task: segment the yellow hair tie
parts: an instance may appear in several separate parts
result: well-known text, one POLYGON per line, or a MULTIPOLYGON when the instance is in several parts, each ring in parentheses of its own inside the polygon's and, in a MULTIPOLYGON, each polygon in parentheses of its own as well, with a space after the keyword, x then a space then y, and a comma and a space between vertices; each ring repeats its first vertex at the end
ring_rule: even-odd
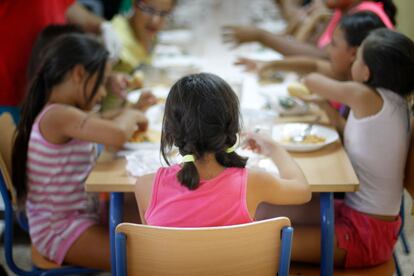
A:
POLYGON ((194 155, 189 154, 184 156, 183 155, 182 162, 183 163, 190 162, 194 162, 195 160, 194 155))
POLYGON ((230 153, 234 152, 237 148, 239 144, 239 136, 240 135, 236 134, 236 141, 234 145, 230 147, 225 150, 226 153, 230 153))

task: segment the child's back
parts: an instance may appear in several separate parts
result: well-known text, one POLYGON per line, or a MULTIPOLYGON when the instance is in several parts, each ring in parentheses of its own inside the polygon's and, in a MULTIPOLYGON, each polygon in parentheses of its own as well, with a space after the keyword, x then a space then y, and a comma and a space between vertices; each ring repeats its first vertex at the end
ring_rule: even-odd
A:
POLYGON ((378 214, 390 216, 396 216, 399 212, 402 192, 403 188, 403 174, 408 147, 408 143, 410 128, 408 106, 405 100, 400 96, 386 89, 378 88, 377 90, 383 101, 383 105, 380 111, 373 116, 359 119, 355 117, 351 110, 344 132, 344 141, 345 147, 360 181, 360 187, 359 191, 352 193, 347 193, 345 200, 347 205, 361 212, 371 214, 378 214))
POLYGON ((200 186, 195 190, 190 190, 181 184, 177 179, 177 174, 181 168, 178 164, 167 168, 160 168, 155 178, 151 203, 145 215, 146 222, 151 225, 156 225, 182 227, 203 227, 223 225, 230 225, 246 223, 253 221, 249 214, 246 203, 247 170, 244 168, 227 168, 218 175, 208 180, 200 180, 200 186))
POLYGON ((275 204, 300 204, 310 200, 310 190, 302 171, 284 149, 274 143, 271 139, 251 133, 248 140, 251 148, 270 157, 279 168, 280 178, 261 171, 245 169, 247 159, 242 157, 235 152, 238 134, 240 130, 238 98, 228 84, 215 75, 203 73, 184 77, 173 86, 167 98, 164 117, 161 144, 162 154, 167 161, 168 150, 174 145, 183 157, 183 164, 159 169, 157 173, 141 177, 136 184, 136 196, 141 216, 150 225, 192 227, 233 225, 250 222, 254 219, 256 210, 259 204, 266 201, 275 204))

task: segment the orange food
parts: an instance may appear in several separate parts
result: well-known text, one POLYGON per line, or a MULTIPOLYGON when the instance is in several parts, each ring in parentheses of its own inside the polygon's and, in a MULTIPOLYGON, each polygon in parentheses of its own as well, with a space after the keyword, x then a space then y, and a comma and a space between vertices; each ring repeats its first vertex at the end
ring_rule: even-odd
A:
POLYGON ((142 131, 136 130, 138 131, 135 131, 131 138, 130 137, 129 142, 139 143, 144 142, 149 142, 150 140, 147 135, 147 133, 142 131))

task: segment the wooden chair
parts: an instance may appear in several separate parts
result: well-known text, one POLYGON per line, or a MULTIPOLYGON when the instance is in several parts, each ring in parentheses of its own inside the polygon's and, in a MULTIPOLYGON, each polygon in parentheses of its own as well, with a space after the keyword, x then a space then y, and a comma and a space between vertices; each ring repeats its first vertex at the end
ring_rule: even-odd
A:
POLYGON ((116 259, 117 275, 138 275, 142 276, 151 275, 161 276, 166 275, 196 275, 200 276, 207 275, 235 275, 239 276, 248 275, 288 275, 293 228, 291 228, 289 219, 284 217, 244 224, 231 226, 200 228, 180 228, 160 227, 127 223, 122 223, 116 227, 116 259))
POLYGON ((32 262, 34 266, 32 270, 26 271, 17 266, 13 257, 13 237, 14 215, 15 215, 14 208, 17 203, 17 198, 11 178, 11 162, 13 138, 15 127, 12 117, 9 113, 2 113, 0 117, 0 191, 5 207, 4 213, 5 218, 4 247, 5 258, 8 266, 11 271, 18 275, 62 275, 85 274, 90 274, 99 272, 101 271, 90 269, 77 267, 67 266, 62 267, 55 263, 48 260, 44 257, 32 246, 32 262))

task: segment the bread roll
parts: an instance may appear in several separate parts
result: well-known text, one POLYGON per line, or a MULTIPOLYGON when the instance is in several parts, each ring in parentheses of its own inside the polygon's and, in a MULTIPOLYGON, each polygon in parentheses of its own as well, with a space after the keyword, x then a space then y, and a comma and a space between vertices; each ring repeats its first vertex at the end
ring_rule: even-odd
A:
POLYGON ((287 89, 290 96, 299 97, 299 98, 304 97, 311 95, 311 93, 308 89, 307 87, 302 84, 298 83, 292 83, 288 85, 287 89))

